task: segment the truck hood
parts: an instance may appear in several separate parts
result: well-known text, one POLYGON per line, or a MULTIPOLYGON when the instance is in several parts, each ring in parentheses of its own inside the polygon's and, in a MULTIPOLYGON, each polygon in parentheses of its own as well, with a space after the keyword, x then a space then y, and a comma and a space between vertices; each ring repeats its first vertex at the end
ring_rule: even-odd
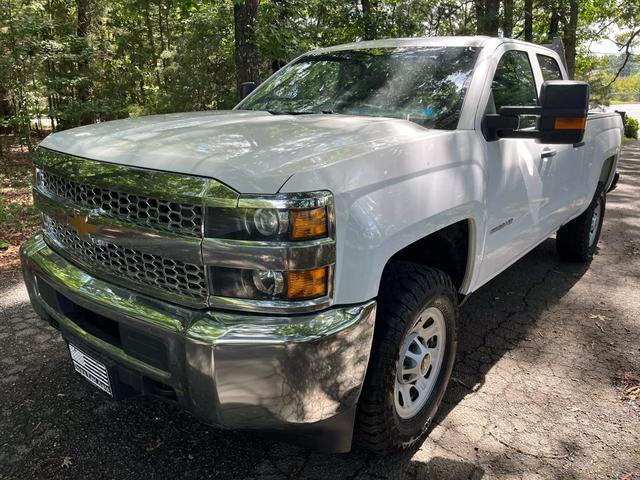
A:
POLYGON ((40 144, 44 148, 89 159, 125 165, 215 178, 242 193, 276 193, 292 175, 324 167, 414 138, 444 133, 425 129, 409 121, 396 119, 337 115, 273 115, 266 112, 232 111, 216 111, 159 115, 114 121, 81 127, 52 134, 40 144))

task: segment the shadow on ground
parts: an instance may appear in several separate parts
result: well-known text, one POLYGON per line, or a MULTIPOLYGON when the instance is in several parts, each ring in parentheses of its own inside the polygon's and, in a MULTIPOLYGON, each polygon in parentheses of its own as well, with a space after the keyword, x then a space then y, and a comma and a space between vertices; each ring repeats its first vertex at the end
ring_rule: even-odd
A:
MULTIPOLYGON (((437 455, 422 461, 413 458, 416 450, 392 457, 377 458, 359 450, 343 455, 321 455, 250 433, 222 431, 207 427, 173 406, 149 399, 134 399, 119 403, 108 401, 73 373, 64 345, 55 332, 38 320, 24 298, 9 303, 10 308, 0 311, 0 366, 4 373, 0 385, 0 478, 219 478, 224 479, 261 478, 335 478, 480 479, 487 473, 472 457, 456 460, 437 455)), ((572 310, 556 322, 546 316, 571 291, 587 272, 587 266, 561 263, 556 254, 554 240, 548 239, 526 256, 471 297, 462 310, 459 331, 459 360, 446 396, 433 427, 441 425, 467 396, 482 390, 487 375, 504 356, 517 349, 521 361, 535 363, 542 350, 522 347, 543 342, 544 338, 531 332, 543 321, 550 326, 550 337, 574 319, 572 310)), ((611 349, 603 352, 603 371, 596 373, 607 383, 618 369, 630 365, 623 350, 611 349)), ((626 182, 638 186, 640 175, 640 148, 629 151, 630 161, 621 166, 626 182)), ((640 213, 636 210, 613 214, 612 219, 623 224, 631 236, 640 237, 640 213)), ((624 261, 617 237, 604 233, 602 250, 616 262, 624 261)), ((623 209, 625 204, 638 199, 627 190, 610 197, 611 204, 623 209)), ((594 327, 576 329, 580 344, 600 340, 594 327)), ((505 470, 516 460, 497 451, 491 462, 505 470)), ((624 288, 625 276, 607 275, 607 289, 624 288)), ((609 307, 607 316, 625 318, 626 314, 615 305, 609 307)), ((584 297, 581 301, 584 308, 598 308, 596 300, 584 297)), ((567 441, 563 448, 568 452, 578 452, 580 447, 567 441)), ((577 476, 570 468, 561 471, 564 478, 577 476)), ((580 364, 576 364, 574 376, 586 375, 580 364)), ((15 296, 16 286, 3 289, 15 296)))
MULTIPOLYGON (((484 471, 470 463, 435 457, 425 462, 411 461, 412 452, 379 460, 359 450, 347 455, 320 455, 249 433, 219 431, 203 425, 177 408, 149 399, 134 399, 119 403, 111 402, 88 386, 72 372, 64 347, 48 326, 36 324, 33 328, 41 335, 46 332, 42 345, 22 358, 37 368, 22 368, 15 376, 9 400, 14 408, 3 408, 3 417, 12 422, 1 451, 0 461, 16 474, 28 472, 34 475, 46 468, 51 477, 80 478, 99 472, 124 478, 135 478, 141 475, 163 478, 171 472, 189 478, 212 476, 216 478, 272 477, 349 478, 365 472, 384 478, 436 478, 441 479, 482 478, 484 471), (60 467, 66 456, 74 463, 70 469, 60 467)), ((473 296, 463 308, 460 326, 459 362, 436 423, 441 421, 467 395, 482 386, 486 374, 501 357, 527 338, 542 312, 566 293, 581 277, 587 267, 560 263, 555 253, 554 240, 550 239, 473 296), (509 335, 504 335, 504 324, 510 324, 509 335)), ((19 318, 27 315, 37 322, 28 306, 21 305, 19 318)))

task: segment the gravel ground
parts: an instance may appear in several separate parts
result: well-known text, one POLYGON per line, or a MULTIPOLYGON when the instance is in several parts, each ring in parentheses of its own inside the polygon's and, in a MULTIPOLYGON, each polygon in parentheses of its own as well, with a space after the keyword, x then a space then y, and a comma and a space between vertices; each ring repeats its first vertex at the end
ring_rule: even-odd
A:
POLYGON ((597 478, 640 479, 640 406, 624 392, 640 373, 640 143, 629 143, 619 170, 623 175, 619 188, 609 196, 600 251, 589 268, 559 262, 552 238, 477 292, 463 308, 460 329, 461 342, 458 365, 433 431, 419 448, 395 457, 377 458, 361 451, 340 455, 323 455, 247 433, 216 431, 173 407, 146 398, 114 403, 97 393, 73 372, 65 347, 58 334, 35 317, 21 282, 6 280, 0 287, 0 478, 182 478, 277 479, 281 478, 362 479, 597 478))

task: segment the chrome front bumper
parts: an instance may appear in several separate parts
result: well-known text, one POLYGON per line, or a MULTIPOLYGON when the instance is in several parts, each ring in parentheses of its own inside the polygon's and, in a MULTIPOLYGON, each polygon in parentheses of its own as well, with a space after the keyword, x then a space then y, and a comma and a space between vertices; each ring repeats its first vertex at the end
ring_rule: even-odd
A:
POLYGON ((254 429, 280 431, 296 440, 324 450, 345 451, 350 448, 355 409, 367 367, 373 334, 376 301, 300 316, 271 316, 191 309, 146 296, 91 276, 51 250, 39 235, 22 245, 21 255, 25 280, 33 306, 40 315, 58 325, 64 337, 82 345, 114 362, 135 385, 161 385, 184 408, 208 423, 236 429, 254 429), (108 336, 91 324, 93 314, 101 325, 108 325, 108 336), (81 322, 78 311, 85 315, 81 322))

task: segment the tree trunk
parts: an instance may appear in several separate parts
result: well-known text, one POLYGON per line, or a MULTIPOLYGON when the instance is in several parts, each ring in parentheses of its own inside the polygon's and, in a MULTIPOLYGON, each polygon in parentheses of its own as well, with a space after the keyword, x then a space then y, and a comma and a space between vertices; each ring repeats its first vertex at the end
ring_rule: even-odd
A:
POLYGON ((561 0, 549 0, 547 6, 547 7, 551 13, 551 16, 549 20, 549 31, 547 35, 548 41, 551 42, 555 37, 559 36, 560 29, 560 25, 566 23, 566 13, 565 2, 561 0))
POLYGON ((567 70, 570 78, 573 79, 575 74, 576 44, 577 30, 579 11, 579 7, 578 0, 569 0, 569 21, 566 27, 564 37, 565 53, 567 65, 567 70))
MULTIPOLYGON (((10 87, 0 84, 0 119, 7 119, 15 115, 15 111, 14 106, 12 99, 12 95, 10 87)), ((0 56, 8 58, 12 57, 12 52, 8 45, 0 45, 0 56)), ((8 132, 9 130, 7 128, 3 128, 0 131, 8 132)))
POLYGON ((157 0, 158 12, 158 27, 160 46, 160 53, 162 54, 166 49, 164 32, 165 26, 164 24, 166 19, 163 19, 163 4, 162 0, 157 0))
MULTIPOLYGON (((88 45, 88 38, 90 30, 92 18, 91 5, 91 0, 76 0, 77 14, 77 22, 76 33, 77 37, 83 40, 83 44, 88 45)), ((83 56, 78 62, 78 72, 81 78, 77 88, 78 99, 82 104, 86 104, 89 100, 89 58, 83 56)), ((90 111, 83 109, 78 120, 81 125, 86 125, 92 123, 92 116, 90 111)))
MULTIPOLYGON (((0 119, 7 119, 15 114, 11 97, 11 93, 10 90, 0 86, 0 119)), ((8 129, 2 127, 2 131, 8 132, 8 129)))
POLYGON ((474 0, 474 5, 476 20, 476 34, 480 35, 484 34, 485 26, 485 21, 484 23, 485 15, 485 5, 484 0, 474 0))
MULTIPOLYGON (((289 22, 291 18, 295 18, 294 14, 291 12, 289 0, 272 0, 274 5, 278 7, 278 24, 274 26, 277 30, 279 28, 285 29, 289 28, 289 22)), ((275 73, 287 63, 286 58, 282 58, 282 55, 277 55, 271 59, 271 63, 272 73, 275 73)))
POLYGON ((551 12, 550 22, 548 34, 548 41, 552 41, 554 37, 558 36, 560 20, 561 18, 561 6, 557 1, 552 0, 549 5, 551 12))
POLYGON ((156 76, 157 86, 160 86, 161 80, 159 71, 157 67, 158 65, 158 57, 156 52, 156 48, 154 36, 153 26, 151 21, 150 12, 150 5, 149 0, 144 0, 144 22, 148 39, 149 45, 151 52, 151 68, 153 72, 154 70, 156 76))
POLYGON ((500 23, 499 9, 500 7, 500 0, 485 0, 485 12, 486 30, 485 34, 495 37, 499 36, 498 35, 500 23))
MULTIPOLYGON (((163 54, 167 48, 165 41, 165 34, 166 22, 168 21, 166 17, 163 18, 163 4, 162 0, 157 0, 158 12, 158 27, 160 47, 159 58, 159 63, 161 64, 163 73, 166 67, 166 63, 163 54)), ((163 74, 163 77, 159 77, 162 83, 166 85, 166 79, 163 74)))
MULTIPOLYGON (((50 92, 47 95, 48 114, 51 124, 51 130, 55 132, 59 120, 56 113, 54 113, 54 94, 50 92)), ((49 34, 47 38, 50 40, 54 38, 55 34, 53 18, 53 9, 52 0, 47 0, 47 12, 49 23, 49 34)), ((54 63, 49 57, 46 61, 46 72, 47 78, 52 78, 54 70, 54 63)))
POLYGON ((253 82, 258 83, 258 49, 255 31, 257 20, 257 13, 259 0, 244 0, 240 3, 234 2, 234 27, 236 80, 238 97, 240 94, 241 88, 241 84, 245 82, 253 82))
POLYGON ((475 0, 474 5, 475 5, 477 24, 477 34, 482 35, 497 36, 500 24, 499 10, 500 0, 475 0))
POLYGON ((363 24, 364 40, 371 40, 375 38, 375 25, 373 21, 372 15, 372 11, 371 0, 361 0, 363 24))
POLYGON ((532 14, 533 6, 533 0, 524 0, 524 40, 529 42, 533 42, 533 18, 532 14))
POLYGON ((504 8, 503 33, 505 38, 511 38, 513 35, 513 24, 514 4, 514 0, 504 0, 503 4, 504 8))
POLYGON ((316 20, 316 28, 319 28, 324 23, 324 19, 326 12, 326 6, 321 3, 318 6, 318 10, 316 20))
POLYGON ((173 44, 173 36, 171 20, 171 14, 174 13, 171 6, 172 4, 170 0, 166 0, 164 5, 165 15, 166 21, 165 22, 167 49, 170 49, 173 44))
POLYGON ((79 38, 86 40, 88 36, 90 28, 91 22, 91 13, 90 0, 76 0, 77 14, 77 24, 76 33, 79 38))

